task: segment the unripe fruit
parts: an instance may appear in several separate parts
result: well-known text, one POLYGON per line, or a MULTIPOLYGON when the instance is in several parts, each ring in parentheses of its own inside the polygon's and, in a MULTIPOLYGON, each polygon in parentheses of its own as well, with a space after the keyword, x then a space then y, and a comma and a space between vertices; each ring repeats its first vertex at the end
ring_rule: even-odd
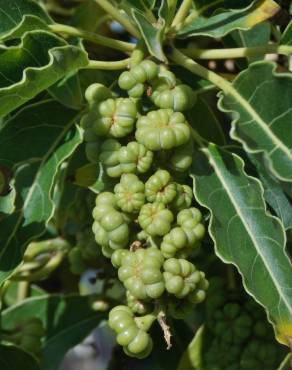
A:
POLYGON ((170 109, 161 109, 156 111, 151 111, 145 116, 140 117, 137 122, 137 129, 135 135, 138 142, 144 145, 149 149, 155 151, 166 149, 171 149, 187 142, 190 137, 190 130, 183 114, 174 111, 170 109))
POLYGON ((118 82, 120 88, 127 91, 130 97, 137 98, 142 96, 146 88, 145 83, 150 81, 155 78, 158 74, 158 66, 153 62, 149 60, 145 60, 140 63, 136 65, 129 71, 123 72, 120 76, 118 82))
POLYGON ((187 185, 176 184, 177 192, 176 196, 173 200, 171 204, 171 207, 177 211, 181 211, 182 210, 190 207, 192 202, 193 196, 193 190, 187 185))
POLYGON ((164 260, 160 251, 155 248, 150 248, 148 249, 139 249, 134 252, 131 252, 122 258, 122 264, 118 271, 119 278, 132 295, 138 299, 158 298, 164 293, 164 284, 161 269, 164 260))
POLYGON ((132 213, 139 212, 139 211, 145 202, 145 194, 144 192, 145 188, 143 183, 139 179, 136 175, 132 174, 123 174, 121 178, 120 183, 115 186, 114 191, 116 196, 117 202, 118 207, 124 212, 132 213))
POLYGON ((205 276, 203 272, 196 270, 195 266, 188 261, 184 259, 180 259, 170 258, 165 261, 163 266, 164 272, 163 274, 165 283, 165 287, 168 292, 175 295, 179 299, 183 298, 187 296, 191 298, 191 302, 198 303, 205 299, 205 290, 207 289, 208 285, 205 279, 205 276))
POLYGON ((104 166, 106 170, 108 176, 113 177, 120 177, 122 172, 119 160, 119 151, 121 147, 121 145, 117 140, 111 139, 109 139, 105 141, 104 142, 101 147, 101 152, 99 156, 99 160, 104 166))
POLYGON ((194 141, 190 140, 188 142, 174 149, 172 155, 170 159, 170 168, 176 171, 180 172, 184 172, 188 170, 192 163, 193 155, 193 142, 194 141))
POLYGON ((152 349, 152 341, 150 337, 147 332, 139 328, 135 321, 135 318, 132 311, 126 306, 117 306, 112 309, 109 314, 109 325, 117 334, 117 342, 123 346, 124 351, 132 357, 143 358, 148 356, 152 349))
POLYGON ((140 144, 134 141, 129 143, 121 148, 119 152, 119 161, 121 164, 121 168, 124 173, 143 173, 147 172, 150 168, 152 164, 153 160, 153 153, 149 150, 142 144, 140 144))
POLYGON ((145 191, 146 197, 149 202, 157 202, 165 204, 171 203, 177 194, 177 188, 175 183, 173 182, 171 177, 168 171, 164 170, 158 170, 149 178, 145 184, 145 191))
POLYGON ((109 136, 119 138, 126 136, 132 132, 136 120, 137 112, 136 104, 130 99, 124 98, 120 98, 114 99, 110 98, 98 104, 96 108, 96 117, 93 123, 92 129, 96 135, 101 136, 109 136))
POLYGON ((169 232, 174 218, 172 213, 170 210, 166 209, 164 203, 155 203, 151 204, 149 203, 144 205, 141 209, 139 214, 138 221, 142 229, 143 229, 151 236, 163 236, 169 232))

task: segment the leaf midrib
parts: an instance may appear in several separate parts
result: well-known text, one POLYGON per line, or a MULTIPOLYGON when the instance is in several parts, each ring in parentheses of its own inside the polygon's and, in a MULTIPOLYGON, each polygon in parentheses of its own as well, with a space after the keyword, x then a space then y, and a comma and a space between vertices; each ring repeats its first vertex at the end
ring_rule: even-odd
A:
MULTIPOLYGON (((257 252, 261 259, 267 271, 272 271, 268 268, 269 266, 266 262, 264 256, 260 253, 260 249, 257 243, 254 239, 253 235, 248 225, 248 224, 245 223, 243 215, 241 212, 240 208, 238 208, 236 201, 233 196, 232 193, 229 188, 224 179, 225 178, 221 176, 220 171, 217 166, 211 155, 210 154, 209 159, 211 164, 218 178, 226 191, 227 194, 235 210, 240 217, 241 220, 247 232, 255 247, 257 252)), ((272 274, 269 274, 273 283, 276 288, 278 292, 279 296, 286 305, 288 309, 288 311, 292 313, 292 309, 286 299, 285 294, 283 297, 281 286, 279 286, 277 282, 274 278, 272 274)), ((264 208, 261 209, 264 211, 264 208)))
MULTIPOLYGON (((241 105, 259 125, 262 129, 271 139, 275 144, 275 146, 283 150, 283 151, 292 161, 292 154, 289 149, 282 142, 273 132, 268 125, 254 109, 250 103, 231 85, 233 89, 229 92, 241 105)), ((236 121, 240 120, 240 116, 238 116, 236 120, 236 121)), ((263 150, 252 150, 256 152, 262 151, 263 150)), ((236 138, 242 139, 237 136, 236 134, 236 138)), ((233 109, 230 110, 234 111, 233 109)))

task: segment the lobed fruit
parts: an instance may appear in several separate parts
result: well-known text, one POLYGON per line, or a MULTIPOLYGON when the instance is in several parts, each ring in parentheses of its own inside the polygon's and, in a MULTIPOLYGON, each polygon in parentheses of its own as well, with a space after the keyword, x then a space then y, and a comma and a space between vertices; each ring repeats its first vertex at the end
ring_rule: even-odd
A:
POLYGON ((136 126, 137 128, 135 134, 136 140, 140 143, 144 145, 150 150, 156 151, 174 148, 186 143, 190 138, 190 129, 183 114, 179 112, 175 112, 171 109, 161 109, 156 111, 151 111, 145 116, 141 116, 138 120, 136 126))
POLYGON ((141 209, 139 214, 138 219, 139 224, 144 231, 151 236, 162 236, 169 232, 174 218, 172 212, 168 209, 166 209, 164 203, 146 203, 141 209))
POLYGON ((127 290, 136 298, 144 300, 150 298, 154 299, 158 298, 163 294, 165 287, 161 270, 164 259, 160 251, 155 248, 151 248, 147 249, 139 249, 133 252, 130 252, 123 257, 121 262, 121 266, 118 271, 119 278, 124 284, 127 290))
POLYGON ((165 109, 171 109, 174 111, 181 112, 185 110, 190 109, 193 105, 195 101, 195 97, 192 89, 188 85, 182 84, 177 80, 172 72, 168 71, 164 71, 159 74, 159 78, 155 80, 152 86, 152 92, 150 98, 151 100, 157 107, 165 109))
POLYGON ((153 162, 153 152, 149 150, 142 144, 133 141, 122 147, 119 152, 119 160, 121 167, 123 173, 145 173, 150 169, 153 162))
POLYGON ((177 185, 173 182, 171 177, 168 171, 164 170, 157 170, 147 181, 145 184, 145 193, 146 197, 149 202, 157 202, 165 204, 171 203, 174 199, 177 194, 177 185))
POLYGON ((116 196, 117 202, 118 207, 124 212, 133 213, 139 212, 139 211, 145 202, 145 187, 143 183, 139 179, 136 175, 132 174, 123 174, 121 178, 120 183, 115 186, 114 191, 116 196))
POLYGON ((129 96, 133 98, 138 98, 142 96, 146 88, 145 83, 150 81, 157 77, 158 73, 158 67, 153 61, 145 60, 138 64, 134 66, 130 71, 126 71, 121 74, 118 81, 120 88, 127 91, 129 96))
POLYGON ((94 111, 95 115, 92 127, 93 132, 98 136, 108 136, 118 138, 124 137, 131 133, 134 127, 134 124, 136 120, 137 112, 136 104, 130 99, 126 98, 118 98, 116 99, 110 98, 101 102, 96 106, 94 111))
POLYGON ((184 259, 180 259, 170 258, 165 261, 163 267, 163 275, 165 283, 165 288, 170 294, 174 294, 177 298, 181 299, 188 296, 189 300, 194 303, 202 302, 205 298, 206 294, 205 292, 208 287, 208 284, 205 278, 205 274, 202 272, 197 270, 195 266, 190 262, 184 259))
POLYGON ((133 313, 129 307, 120 305, 115 307, 110 311, 109 316, 109 325, 117 334, 117 341, 123 348, 126 353, 132 357, 143 358, 148 356, 152 349, 153 344, 151 338, 147 332, 139 328, 135 321, 133 313))

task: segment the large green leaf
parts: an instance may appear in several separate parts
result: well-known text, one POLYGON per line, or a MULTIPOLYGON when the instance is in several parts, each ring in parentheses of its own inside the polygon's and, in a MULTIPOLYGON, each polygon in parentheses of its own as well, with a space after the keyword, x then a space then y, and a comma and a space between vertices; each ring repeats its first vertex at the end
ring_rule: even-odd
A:
POLYGON ((22 36, 26 31, 30 31, 36 29, 41 29, 45 27, 45 23, 52 23, 52 21, 48 15, 41 6, 34 1, 30 0, 0 0, 0 39, 5 40, 22 36))
POLYGON ((291 277, 292 266, 284 248, 286 239, 283 227, 279 220, 267 213, 263 197, 263 188, 257 179, 247 176, 243 168, 244 163, 239 157, 218 148, 213 143, 202 152, 198 152, 193 161, 192 174, 194 181, 194 191, 198 201, 210 210, 211 214, 209 229, 210 234, 215 244, 216 253, 224 262, 235 264, 242 276, 246 290, 260 303, 264 306, 268 313, 269 318, 274 324, 278 340, 284 343, 288 344, 288 337, 292 337, 292 300, 291 277))
POLYGON ((263 22, 265 20, 270 18, 277 13, 280 8, 276 2, 272 0, 267 0, 259 1, 255 0, 250 5, 243 9, 238 10, 234 9, 218 13, 208 18, 201 16, 198 17, 178 30, 177 36, 183 38, 201 35, 219 38, 224 36, 230 32, 237 29, 246 30, 250 29, 259 23, 263 22))
POLYGON ((226 144, 223 130, 217 117, 216 117, 212 108, 207 102, 204 98, 199 96, 191 110, 187 111, 185 114, 187 118, 189 123, 194 127, 201 136, 207 140, 215 143, 219 145, 223 145, 226 144), (208 121, 208 124, 201 124, 208 121))
POLYGON ((133 10, 132 13, 135 20, 137 24, 149 51, 151 55, 152 55, 161 61, 165 62, 166 58, 163 49, 163 43, 164 35, 165 21, 161 18, 157 24, 152 24, 144 15, 144 14, 136 10, 133 10))
POLYGON ((83 102, 84 104, 83 96, 80 84, 79 73, 72 73, 74 74, 69 74, 48 89, 49 93, 57 100, 62 104, 70 108, 74 109, 78 109, 82 108, 83 102))
POLYGON ((45 31, 32 31, 25 34, 20 45, 0 49, 0 68, 1 72, 0 79, 0 116, 3 116, 34 97, 40 92, 49 87, 69 73, 74 71, 84 66, 88 63, 87 54, 82 50, 75 46, 66 44, 64 40, 45 31))
POLYGON ((0 344, 0 366, 1 370, 40 370, 39 364, 35 358, 31 355, 29 353, 25 352, 20 348, 16 346, 7 344, 0 344))
POLYGON ((232 125, 231 135, 235 140, 239 141, 243 144, 246 151, 254 153, 263 152, 274 174, 283 181, 292 181, 292 132, 291 127, 292 111, 291 107, 292 85, 292 75, 288 74, 278 74, 275 72, 276 64, 269 62, 255 62, 246 70, 239 74, 232 84, 236 94, 221 94, 221 98, 219 102, 219 108, 223 111, 231 113, 234 118, 232 125))
POLYGON ((0 159, 8 166, 13 169, 18 168, 15 174, 16 204, 16 212, 9 216, 1 219, 0 224, 1 231, 0 240, 0 283, 10 275, 13 270, 21 260, 25 248, 29 241, 43 232, 46 222, 51 218, 54 211, 54 205, 52 199, 52 191, 56 174, 63 161, 70 156, 81 141, 81 132, 75 125, 77 115, 76 111, 70 110, 56 102, 51 100, 26 107, 10 119, 0 131, 0 159))
MULTIPOLYGON (((228 47, 250 47, 267 45, 270 41, 271 27, 270 23, 268 22, 263 22, 255 26, 251 29, 247 30, 238 30, 234 31, 227 35, 224 39, 224 44, 228 47)), ((235 62, 241 70, 247 68, 248 64, 259 60, 263 60, 265 57, 264 53, 263 55, 251 56, 247 56, 247 61, 243 59, 235 59, 235 62)))
MULTIPOLYGON (((2 314, 2 324, 4 329, 14 328, 17 323, 33 317, 36 317, 42 320, 46 333, 45 339, 43 345, 43 360, 41 370, 56 370, 60 362, 68 350, 80 342, 105 318, 105 314, 94 311, 91 307, 89 297, 82 297, 78 295, 72 295, 68 296, 60 295, 46 295, 38 297, 30 298, 23 301, 19 304, 5 310, 2 314)), ((24 366, 22 370, 27 370, 24 366)))
POLYGON ((292 205, 287 194, 286 194, 284 189, 284 185, 273 176, 267 169, 261 154, 249 154, 250 158, 257 168, 260 179, 264 187, 264 196, 267 202, 273 209, 282 222, 286 230, 292 229, 292 205))

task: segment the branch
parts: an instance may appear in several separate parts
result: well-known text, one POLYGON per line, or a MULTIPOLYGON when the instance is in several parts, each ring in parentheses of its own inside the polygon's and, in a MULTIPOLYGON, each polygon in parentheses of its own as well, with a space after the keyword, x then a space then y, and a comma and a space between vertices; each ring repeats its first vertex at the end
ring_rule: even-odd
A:
POLYGON ((288 55, 292 54, 292 46, 286 45, 270 44, 265 46, 251 47, 230 48, 220 49, 180 49, 180 52, 186 55, 191 58, 198 59, 226 59, 243 58, 248 57, 259 56, 267 54, 279 54, 288 55))
POLYGON ((117 61, 102 61, 90 60, 88 65, 85 67, 83 68, 88 69, 93 69, 112 70, 116 70, 125 69, 128 67, 130 60, 130 58, 128 58, 123 60, 117 61))
POLYGON ((135 45, 127 42, 117 40, 107 37, 102 36, 94 33, 78 29, 74 27, 62 24, 53 24, 49 26, 50 30, 56 33, 65 34, 71 36, 79 37, 94 43, 100 45, 112 48, 118 50, 126 52, 130 52, 134 50, 135 45))
POLYGON ((177 29, 178 27, 184 20, 188 14, 192 6, 192 0, 183 0, 183 1, 172 23, 171 27, 175 28, 177 29))
POLYGON ((132 24, 130 20, 126 17, 115 7, 107 0, 95 0, 98 5, 106 11, 104 12, 106 12, 111 15, 113 19, 120 23, 129 33, 137 39, 140 38, 140 33, 136 27, 132 24))

